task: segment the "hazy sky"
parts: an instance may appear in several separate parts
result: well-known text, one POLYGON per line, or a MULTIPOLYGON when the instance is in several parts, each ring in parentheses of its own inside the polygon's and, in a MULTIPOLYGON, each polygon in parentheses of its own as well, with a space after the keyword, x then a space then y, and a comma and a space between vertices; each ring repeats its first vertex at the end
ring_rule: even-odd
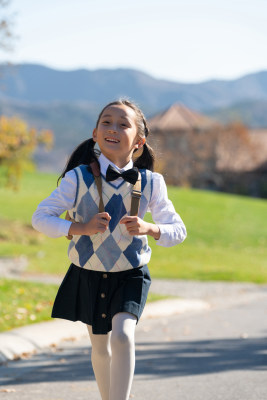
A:
POLYGON ((87 0, 13 0, 7 11, 16 11, 14 30, 18 38, 13 54, 0 53, 0 60, 9 60, 15 62, 32 62, 66 70, 80 68, 96 69, 103 68, 128 67, 144 71, 155 77, 185 82, 195 82, 215 78, 229 79, 267 68, 267 0, 87 0))

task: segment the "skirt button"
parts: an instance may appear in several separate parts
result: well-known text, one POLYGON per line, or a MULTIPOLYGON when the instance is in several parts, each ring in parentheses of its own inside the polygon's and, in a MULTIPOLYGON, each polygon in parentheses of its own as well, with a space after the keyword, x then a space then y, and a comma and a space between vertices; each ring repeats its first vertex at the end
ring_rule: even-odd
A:
POLYGON ((105 296, 106 298, 105 293, 101 293, 101 298, 105 298, 105 296))
POLYGON ((104 273, 103 276, 103 278, 107 278, 107 274, 104 273))
POLYGON ((106 318, 106 314, 103 313, 102 316, 102 318, 106 318))

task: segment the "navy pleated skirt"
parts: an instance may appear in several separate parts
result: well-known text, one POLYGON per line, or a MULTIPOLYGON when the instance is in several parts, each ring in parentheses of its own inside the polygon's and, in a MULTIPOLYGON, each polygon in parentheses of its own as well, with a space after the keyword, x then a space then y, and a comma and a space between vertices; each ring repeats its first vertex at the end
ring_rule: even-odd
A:
POLYGON ((143 311, 146 302, 151 280, 147 265, 129 270, 118 272, 102 272, 84 269, 72 264, 71 264, 59 288, 52 311, 52 317, 66 319, 72 321, 79 321, 92 326, 92 330, 94 334, 105 334, 112 330, 112 319, 114 315, 120 312, 128 312, 135 315, 138 321, 143 311))

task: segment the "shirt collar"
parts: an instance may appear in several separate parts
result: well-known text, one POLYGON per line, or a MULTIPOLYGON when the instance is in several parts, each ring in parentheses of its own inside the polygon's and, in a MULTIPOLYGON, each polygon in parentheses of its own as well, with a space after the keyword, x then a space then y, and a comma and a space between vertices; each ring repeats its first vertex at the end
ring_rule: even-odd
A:
MULTIPOLYGON (((131 159, 128 164, 127 164, 122 168, 120 168, 117 166, 101 153, 98 159, 100 166, 101 174, 105 176, 106 176, 106 172, 109 165, 111 165, 115 168, 121 173, 129 169, 133 168, 133 162, 131 159)), ((123 178, 118 178, 121 179, 123 178)))

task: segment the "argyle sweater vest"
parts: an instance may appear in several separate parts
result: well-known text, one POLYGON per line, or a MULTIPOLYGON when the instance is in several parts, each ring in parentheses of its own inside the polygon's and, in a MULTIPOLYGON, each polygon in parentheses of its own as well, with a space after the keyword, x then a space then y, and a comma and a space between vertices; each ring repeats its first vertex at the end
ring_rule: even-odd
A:
MULTIPOLYGON (((118 224, 122 217, 130 214, 132 184, 124 181, 117 187, 111 182, 107 182, 102 175, 102 194, 105 210, 111 217, 108 229, 103 233, 98 233, 90 236, 80 235, 74 235, 69 245, 68 254, 71 262, 80 267, 98 271, 118 272, 142 266, 149 262, 151 255, 151 248, 148 246, 147 235, 130 236, 124 224, 118 224)), ((94 215, 98 213, 99 196, 95 182, 94 177, 91 172, 90 167, 83 165, 74 169, 77 179, 77 188, 74 206, 69 212, 70 215, 75 221, 85 223, 89 221, 94 215)), ((152 192, 152 172, 144 169, 140 171, 142 180, 141 181, 142 196, 141 196, 138 216, 143 219, 148 207, 152 192)))

